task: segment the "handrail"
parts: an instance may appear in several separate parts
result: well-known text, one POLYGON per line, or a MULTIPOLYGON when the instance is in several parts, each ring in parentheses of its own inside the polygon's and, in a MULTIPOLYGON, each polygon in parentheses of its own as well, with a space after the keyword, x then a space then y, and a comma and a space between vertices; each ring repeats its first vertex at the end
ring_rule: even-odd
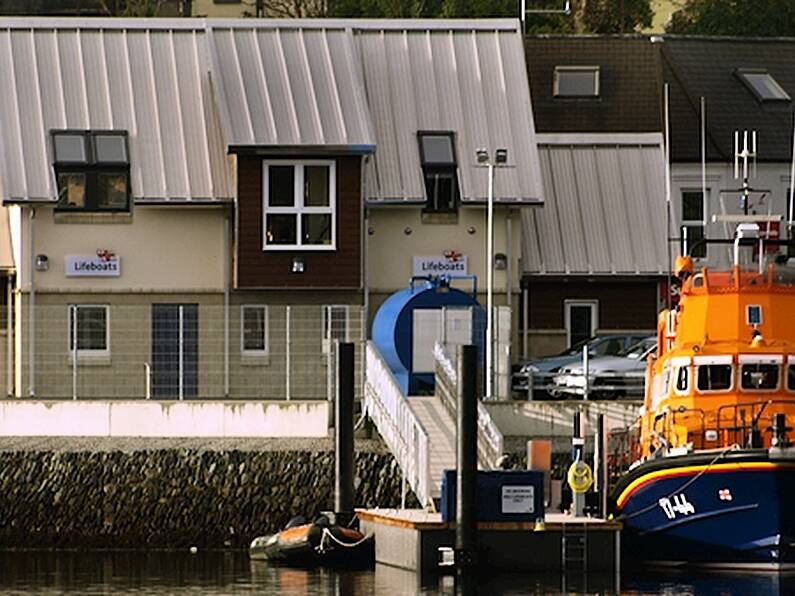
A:
POLYGON ((375 424, 387 445, 394 455, 408 483, 423 506, 431 502, 429 447, 428 434, 410 407, 391 371, 384 361, 372 341, 366 343, 366 377, 364 397, 364 405, 366 413, 375 424))
MULTIPOLYGON (((488 470, 495 468, 497 460, 504 454, 504 437, 481 401, 478 401, 478 418, 477 422, 478 430, 478 462, 481 468, 488 470)), ((451 359, 441 343, 435 342, 433 353, 435 361, 436 381, 437 394, 454 420, 456 419, 457 405, 456 401, 458 384, 457 371, 451 359)))

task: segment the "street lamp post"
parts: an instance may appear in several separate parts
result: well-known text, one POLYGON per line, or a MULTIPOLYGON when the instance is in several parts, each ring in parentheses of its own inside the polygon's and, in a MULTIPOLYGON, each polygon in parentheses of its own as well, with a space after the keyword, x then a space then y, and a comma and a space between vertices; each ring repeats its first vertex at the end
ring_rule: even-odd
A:
POLYGON ((485 399, 492 399, 494 395, 493 387, 494 373, 494 360, 493 329, 494 325, 493 312, 493 304, 494 234, 493 209, 494 195, 494 167, 503 166, 507 163, 507 149, 496 149, 493 162, 486 148, 476 149, 477 160, 480 165, 488 168, 487 230, 487 308, 485 342, 485 374, 486 378, 485 399))

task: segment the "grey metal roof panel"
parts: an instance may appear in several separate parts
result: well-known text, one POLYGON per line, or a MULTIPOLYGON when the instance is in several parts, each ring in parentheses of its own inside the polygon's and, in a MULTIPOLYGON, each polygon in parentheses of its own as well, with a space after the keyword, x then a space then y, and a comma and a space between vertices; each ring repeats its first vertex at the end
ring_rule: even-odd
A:
POLYGON ((256 25, 235 23, 227 25, 208 21, 214 80, 218 83, 218 97, 224 118, 227 141, 230 146, 255 146, 262 147, 343 146, 374 147, 375 140, 360 78, 354 64, 351 33, 343 28, 318 25, 311 27, 293 26, 275 27, 269 21, 256 25))
POLYGON ((538 135, 542 174, 546 191, 546 202, 543 209, 526 209, 522 211, 524 273, 545 275, 664 274, 668 268, 665 234, 664 158, 661 135, 657 133, 643 134, 572 134, 538 135))
POLYGON ((488 178, 486 172, 475 165, 476 148, 508 148, 510 168, 501 169, 495 177, 494 199, 498 201, 542 202, 543 195, 533 119, 521 37, 515 21, 494 22, 492 27, 476 27, 471 23, 454 21, 445 27, 434 23, 408 21, 390 24, 369 24, 367 28, 354 28, 368 100, 377 139, 376 156, 368 162, 367 199, 391 201, 424 201, 425 196, 417 138, 418 130, 454 131, 462 201, 486 201, 488 178))
POLYGON ((157 197, 179 201, 211 198, 220 200, 233 198, 232 180, 207 79, 209 66, 203 46, 204 27, 190 26, 168 27, 169 21, 148 21, 144 23, 122 20, 94 22, 63 19, 0 19, 0 86, 9 91, 0 97, 0 132, 3 140, 2 199, 10 200, 56 199, 49 131, 55 129, 104 129, 127 130, 129 134, 131 189, 135 200, 157 197))

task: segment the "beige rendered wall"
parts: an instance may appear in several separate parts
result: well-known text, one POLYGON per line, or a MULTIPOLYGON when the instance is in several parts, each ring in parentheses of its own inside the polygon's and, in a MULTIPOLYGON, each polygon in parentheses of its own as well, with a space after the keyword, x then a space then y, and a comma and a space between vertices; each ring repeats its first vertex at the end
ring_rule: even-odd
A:
POLYGON ((30 286, 30 239, 31 225, 35 226, 33 255, 46 254, 49 261, 49 271, 35 272, 36 291, 99 291, 108 292, 131 291, 141 292, 164 291, 222 291, 224 287, 224 238, 225 206, 203 207, 185 205, 161 207, 139 205, 134 207, 131 217, 86 216, 56 215, 51 207, 36 207, 36 217, 31 221, 28 208, 22 210, 21 260, 18 265, 21 289, 28 290, 30 286), (121 260, 121 275, 117 277, 65 277, 65 255, 95 255, 98 249, 112 250, 121 260))
MULTIPOLYGON (((487 212, 485 206, 469 206, 460 208, 457 223, 424 223, 421 208, 402 206, 398 207, 374 207, 369 209, 367 243, 367 267, 368 287, 372 293, 391 293, 408 285, 412 272, 412 256, 441 256, 444 251, 451 249, 461 253, 468 258, 468 273, 476 275, 479 290, 486 292, 487 212)), ((506 221, 509 210, 497 205, 494 210, 494 253, 512 254, 511 288, 518 293, 520 276, 519 265, 521 241, 521 217, 518 209, 512 208, 512 248, 509 252, 506 239, 506 221)), ((508 283, 506 271, 494 271, 494 291, 504 295, 508 283)))

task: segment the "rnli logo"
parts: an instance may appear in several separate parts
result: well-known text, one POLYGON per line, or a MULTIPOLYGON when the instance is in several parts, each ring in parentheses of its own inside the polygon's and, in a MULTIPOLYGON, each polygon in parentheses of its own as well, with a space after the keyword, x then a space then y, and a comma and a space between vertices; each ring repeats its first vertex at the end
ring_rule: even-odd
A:
POLYGON ((727 489, 722 489, 718 491, 718 496, 720 500, 725 501, 732 501, 733 498, 730 489, 725 488, 727 489))

